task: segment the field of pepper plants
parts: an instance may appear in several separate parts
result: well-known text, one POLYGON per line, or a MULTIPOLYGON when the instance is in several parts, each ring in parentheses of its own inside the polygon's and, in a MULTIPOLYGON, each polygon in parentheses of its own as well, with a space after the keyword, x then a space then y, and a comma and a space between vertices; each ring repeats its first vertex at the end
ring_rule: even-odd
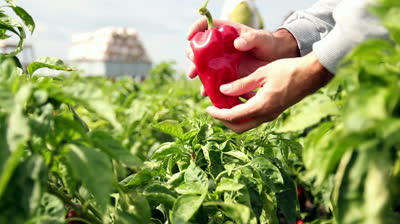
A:
POLYGON ((72 70, 60 60, 49 57, 40 58, 23 71, 16 55, 22 50, 27 31, 34 32, 35 26, 34 19, 13 0, 6 0, 3 7, 11 8, 13 15, 0 9, 0 39, 7 39, 11 34, 20 38, 19 47, 12 53, 1 55, 0 64, 0 224, 113 224, 182 224, 186 223, 243 224, 300 224, 305 223, 320 224, 400 224, 400 2, 396 0, 380 0, 378 7, 372 9, 391 32, 391 40, 370 40, 356 48, 346 57, 344 66, 329 85, 284 113, 275 121, 240 135, 227 130, 222 124, 208 116, 204 109, 210 104, 209 99, 199 96, 199 81, 191 81, 174 68, 174 62, 164 62, 154 66, 148 79, 140 83, 131 78, 112 80, 101 77, 85 77, 74 71, 67 76, 62 72, 72 70), (61 71, 59 76, 41 76, 37 70, 44 67, 61 71))

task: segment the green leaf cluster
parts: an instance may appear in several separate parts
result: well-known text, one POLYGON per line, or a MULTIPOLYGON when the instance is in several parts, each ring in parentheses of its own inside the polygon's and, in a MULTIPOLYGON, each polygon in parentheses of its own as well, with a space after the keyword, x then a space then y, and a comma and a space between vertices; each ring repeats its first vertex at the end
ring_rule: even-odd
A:
POLYGON ((291 131, 294 137, 303 142, 304 150, 302 154, 304 162, 304 168, 298 174, 299 181, 308 186, 317 200, 332 212, 337 223, 397 223, 400 218, 399 210, 400 184, 399 168, 400 158, 400 97, 399 93, 400 83, 400 21, 399 12, 400 6, 398 1, 380 0, 371 10, 382 18, 382 23, 389 30, 391 40, 375 39, 369 40, 353 49, 342 62, 342 67, 330 85, 284 114, 278 125, 280 131, 291 131))
POLYGON ((15 56, 22 51, 25 42, 26 34, 25 29, 28 29, 32 34, 34 31, 36 26, 34 21, 30 14, 28 13, 22 8, 16 5, 16 1, 6 0, 7 5, 0 5, 0 39, 3 40, 7 39, 11 37, 8 33, 11 33, 17 35, 19 39, 16 49, 10 52, 6 53, 1 53, 2 56, 6 55, 9 56, 15 56), (8 15, 2 8, 6 8, 6 7, 11 9, 20 20, 19 21, 8 15))
MULTIPOLYGON (((400 194, 400 48, 399 3, 395 0, 380 0, 373 9, 391 33, 390 40, 372 39, 355 48, 345 59, 339 73, 329 85, 282 114, 278 120, 241 135, 230 132, 221 124, 205 116, 204 108, 211 103, 198 93, 200 83, 187 80, 176 71, 171 62, 164 62, 154 67, 149 78, 143 82, 128 78, 110 79, 102 77, 84 77, 56 58, 43 57, 29 65, 26 73, 20 68, 14 52, 0 57, 0 223, 63 223, 75 221, 97 224, 106 223, 137 224, 230 223, 250 224, 261 223, 295 223, 299 218, 309 223, 395 223, 399 221, 400 194), (52 77, 40 75, 40 67, 70 72, 52 77), (71 209, 79 216, 64 218, 71 209)), ((31 17, 12 0, 7 0, 7 4, 23 22, 18 22, 0 11, 0 36, 6 38, 6 32, 19 32, 24 26, 33 32, 35 26, 31 17)))

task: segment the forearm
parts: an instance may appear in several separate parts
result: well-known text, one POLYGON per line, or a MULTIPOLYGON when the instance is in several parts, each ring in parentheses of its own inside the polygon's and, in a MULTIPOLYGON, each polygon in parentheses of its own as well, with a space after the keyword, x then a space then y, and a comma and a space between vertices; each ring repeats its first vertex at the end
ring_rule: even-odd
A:
POLYGON ((305 80, 302 88, 304 88, 304 92, 308 95, 313 93, 324 86, 333 78, 333 74, 326 69, 314 52, 312 52, 307 55, 302 57, 296 69, 296 74, 303 74, 305 80))
POLYGON ((279 29, 273 33, 273 36, 275 41, 274 45, 275 49, 274 51, 277 55, 277 59, 289 58, 298 57, 300 56, 300 53, 297 42, 294 36, 288 30, 284 29, 279 29))

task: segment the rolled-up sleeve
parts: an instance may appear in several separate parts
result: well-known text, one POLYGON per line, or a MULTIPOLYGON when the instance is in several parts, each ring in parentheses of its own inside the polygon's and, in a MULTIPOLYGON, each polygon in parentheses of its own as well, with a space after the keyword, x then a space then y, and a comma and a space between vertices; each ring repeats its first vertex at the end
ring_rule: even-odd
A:
POLYGON ((294 13, 286 20, 281 28, 283 28, 287 30, 294 36, 297 41, 301 56, 305 55, 311 52, 313 48, 313 44, 317 42, 326 37, 335 25, 335 21, 333 17, 333 11, 336 7, 342 0, 320 0, 313 5, 309 8, 305 10, 299 10, 294 13))
POLYGON ((334 9, 333 16, 336 22, 335 26, 327 36, 321 40, 313 44, 313 51, 322 65, 332 73, 336 73, 340 62, 346 54, 347 54, 357 45, 371 38, 377 38, 388 39, 389 35, 387 29, 381 25, 380 20, 367 9, 373 4, 368 0, 359 0, 355 1, 351 0, 344 0, 334 9))

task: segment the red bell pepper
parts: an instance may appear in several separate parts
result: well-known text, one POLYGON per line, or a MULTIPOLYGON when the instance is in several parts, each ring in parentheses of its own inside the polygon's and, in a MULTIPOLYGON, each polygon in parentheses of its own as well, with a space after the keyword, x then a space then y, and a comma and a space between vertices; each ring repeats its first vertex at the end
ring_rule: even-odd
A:
POLYGON ((203 32, 196 33, 190 41, 191 46, 194 56, 194 63, 196 67, 196 71, 200 78, 207 94, 215 106, 219 108, 231 108, 243 102, 236 96, 228 96, 221 93, 219 89, 222 84, 229 83, 238 79, 238 74, 239 64, 243 53, 235 49, 233 42, 239 35, 238 31, 233 26, 224 25, 218 28, 214 27, 213 21, 210 13, 207 9, 208 0, 200 10, 200 14, 207 16, 209 29, 203 32))

